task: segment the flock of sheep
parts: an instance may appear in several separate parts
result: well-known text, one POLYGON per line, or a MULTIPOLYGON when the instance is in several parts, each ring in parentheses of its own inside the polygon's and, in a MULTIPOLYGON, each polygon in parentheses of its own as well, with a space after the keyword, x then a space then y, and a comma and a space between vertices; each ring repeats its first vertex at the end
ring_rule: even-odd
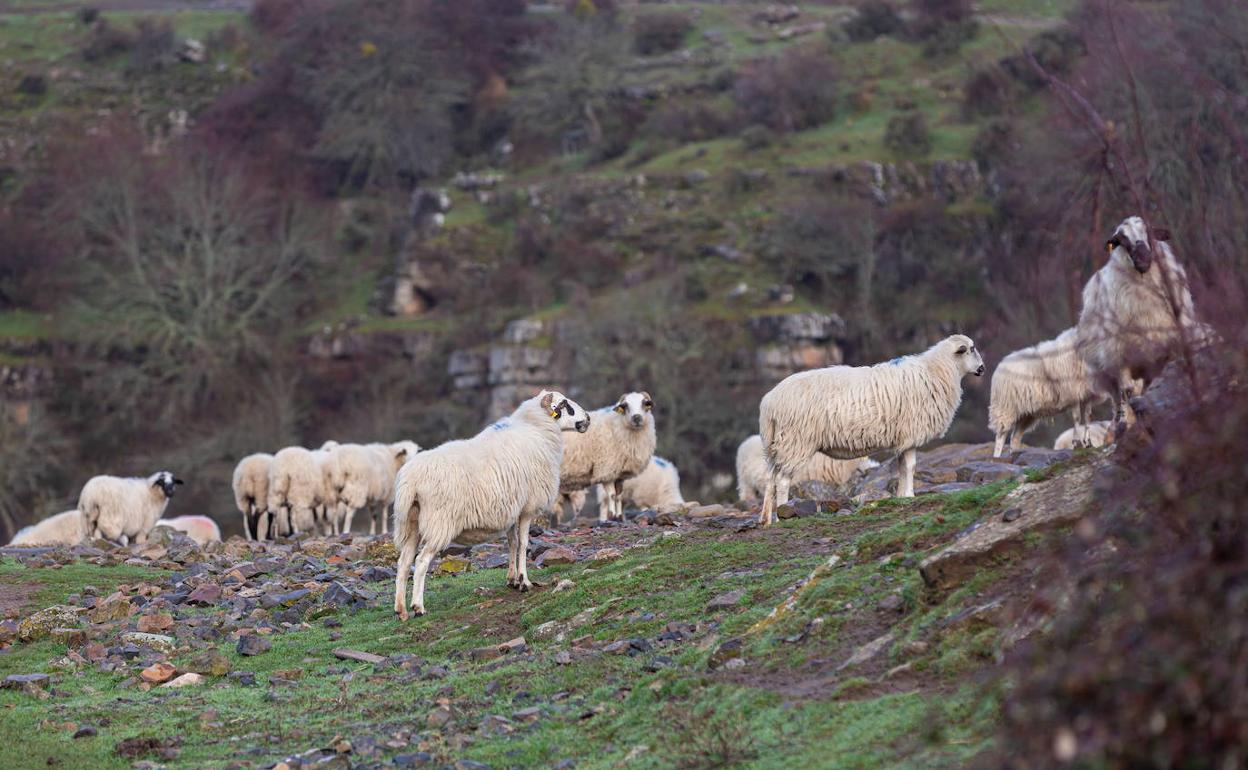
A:
MULTIPOLYGON (((395 545, 399 553, 394 610, 403 619, 408 619, 407 580, 413 578, 411 610, 424 614, 424 579, 433 558, 453 542, 472 544, 506 533, 509 557, 508 584, 522 591, 531 588, 526 560, 530 525, 536 517, 579 512, 590 488, 597 487, 600 520, 621 519, 625 501, 641 508, 674 508, 683 504, 676 466, 655 454, 654 402, 646 392, 627 392, 613 404, 590 412, 558 391, 544 390, 474 436, 422 451, 413 441, 360 445, 329 442, 314 451, 297 446, 244 458, 234 471, 233 490, 249 539, 270 538, 304 532, 350 532, 356 512, 371 509, 370 533, 386 532, 387 512, 393 510, 395 545)), ((1213 342, 1217 334, 1196 320, 1185 274, 1167 243, 1169 234, 1133 216, 1120 224, 1107 242, 1109 261, 1086 283, 1078 324, 1052 340, 1006 355, 993 374, 988 424, 995 434, 994 456, 1021 445, 1022 436, 1040 419, 1070 411, 1075 426, 1058 438, 1057 447, 1101 445, 1113 439, 1116 426, 1133 421, 1129 403, 1182 345, 1197 346, 1213 342), (1114 423, 1091 423, 1091 408, 1109 398, 1116 404, 1114 423)), ((876 464, 869 456, 886 454, 898 459, 897 495, 913 496, 917 448, 945 435, 960 404, 964 376, 984 374, 984 362, 970 337, 956 333, 922 352, 870 366, 835 366, 792 374, 767 393, 759 403, 759 434, 744 439, 737 452, 738 496, 747 503, 761 499, 760 524, 771 525, 793 482, 816 480, 840 486, 876 464)), ((83 489, 78 508, 25 529, 13 543, 78 542, 89 536, 142 543, 153 525, 180 526, 160 517, 180 480, 164 470, 146 479, 92 478, 83 489)))

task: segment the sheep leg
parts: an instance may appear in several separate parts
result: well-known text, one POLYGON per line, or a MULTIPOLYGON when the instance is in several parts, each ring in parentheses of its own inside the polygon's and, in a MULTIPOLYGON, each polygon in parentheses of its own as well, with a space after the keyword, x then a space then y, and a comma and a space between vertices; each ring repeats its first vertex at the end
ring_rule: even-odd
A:
POLYGON ((532 513, 522 513, 517 525, 519 530, 517 553, 518 589, 522 592, 527 592, 533 587, 527 575, 527 550, 529 543, 529 531, 532 518, 532 513))
POLYGON ((415 563, 414 586, 411 607, 417 616, 427 614, 424 605, 424 592, 425 580, 431 563, 437 552, 429 543, 425 543, 421 548, 415 563))
POLYGON ((1119 381, 1119 391, 1118 418, 1128 429, 1135 424, 1135 414, 1129 403, 1129 399, 1136 395, 1137 381, 1132 375, 1129 369, 1125 368, 1121 370, 1119 381))
POLYGON ((381 521, 380 525, 381 533, 385 534, 389 532, 389 517, 387 514, 387 506, 383 505, 381 509, 381 521))
POLYGON ((623 493, 622 494, 623 483, 623 479, 618 479, 613 482, 613 494, 612 498, 615 508, 612 514, 612 518, 619 520, 623 520, 624 516, 623 493))
POLYGON ((607 484, 602 484, 598 486, 598 491, 601 497, 599 501, 599 521, 604 522, 610 519, 614 503, 612 498, 613 494, 613 487, 607 484))
POLYGON ((902 453, 899 459, 898 497, 914 497, 914 476, 917 450, 911 448, 902 453))
POLYGON ((778 470, 772 469, 768 471, 768 475, 763 494, 763 500, 759 516, 759 526, 769 526, 774 520, 775 514, 777 489, 779 474, 778 470))
POLYGON ((518 571, 517 558, 517 546, 519 541, 517 529, 516 525, 509 527, 506 533, 508 561, 507 586, 516 588, 518 571))
POLYGON ((995 439, 993 455, 994 458, 1000 458, 1003 454, 1005 443, 1009 435, 1009 429, 1000 429, 996 434, 995 439))
POLYGON ((370 536, 375 536, 377 533, 377 519, 379 514, 377 510, 374 510, 370 518, 369 527, 369 532, 370 536))
POLYGON ((406 606, 406 584, 416 553, 418 539, 414 539, 402 545, 397 566, 394 610, 401 620, 405 621, 409 618, 406 606))

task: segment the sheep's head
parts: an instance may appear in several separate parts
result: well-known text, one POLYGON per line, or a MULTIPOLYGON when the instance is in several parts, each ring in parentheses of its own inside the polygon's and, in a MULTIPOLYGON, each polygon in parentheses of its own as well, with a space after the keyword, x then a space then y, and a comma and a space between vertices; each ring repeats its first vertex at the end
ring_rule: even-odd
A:
POLYGON ((985 369, 981 356, 972 339, 967 336, 958 334, 948 337, 945 341, 946 348, 960 367, 960 371, 964 374, 970 373, 981 377, 985 369))
POLYGON ((562 431, 575 430, 580 433, 584 433, 589 429, 590 417, 587 411, 578 404, 557 391, 549 391, 543 390, 539 395, 541 408, 555 420, 562 431))
POLYGON ((408 440, 403 440, 388 445, 395 462, 396 468, 400 468, 409 460, 420 451, 419 445, 412 441, 408 440))
POLYGON ((1112 257, 1119 255, 1123 258, 1129 258, 1134 269, 1142 274, 1147 273, 1153 262, 1152 241, 1162 242, 1170 239, 1170 232, 1163 228, 1148 228, 1140 217, 1132 216, 1123 221, 1106 243, 1106 248, 1112 257))
POLYGON ((339 447, 340 443, 334 440, 326 440, 319 449, 326 451, 330 451, 339 447))
POLYGON ((152 487, 159 487, 167 498, 172 498, 177 485, 183 485, 184 481, 175 477, 173 474, 167 471, 161 471, 150 477, 152 487))
POLYGON ((652 421, 653 402, 648 392, 632 392, 621 395, 613 409, 617 413, 624 416, 626 424, 633 429, 642 429, 648 421, 652 421))

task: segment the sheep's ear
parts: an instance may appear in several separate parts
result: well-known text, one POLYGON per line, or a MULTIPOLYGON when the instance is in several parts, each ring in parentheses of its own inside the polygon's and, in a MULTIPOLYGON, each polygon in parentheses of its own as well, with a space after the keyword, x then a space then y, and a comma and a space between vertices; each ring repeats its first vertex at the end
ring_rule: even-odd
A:
POLYGON ((185 483, 182 479, 174 477, 172 482, 176 485, 184 485, 185 483))
POLYGON ((552 411, 553 395, 552 393, 547 391, 542 396, 540 403, 541 407, 546 411, 552 411))
POLYGON ((1159 227, 1153 227, 1151 230, 1151 234, 1156 241, 1163 242, 1171 240, 1171 233, 1168 229, 1159 227))
POLYGON ((1117 233, 1106 242, 1106 252, 1112 252, 1119 244, 1119 237, 1117 233))
POLYGON ((961 345, 956 349, 955 354, 962 355, 966 353, 968 349, 966 345, 961 345))

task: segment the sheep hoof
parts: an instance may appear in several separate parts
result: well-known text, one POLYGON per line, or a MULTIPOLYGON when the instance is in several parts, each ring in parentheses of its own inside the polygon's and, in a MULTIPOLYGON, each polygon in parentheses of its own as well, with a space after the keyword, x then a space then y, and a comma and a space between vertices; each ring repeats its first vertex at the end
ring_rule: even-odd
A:
POLYGON ((519 592, 526 593, 530 591, 532 587, 532 583, 526 580, 518 585, 519 592))
POLYGON ((417 616, 423 616, 427 614, 425 608, 418 606, 412 606, 412 613, 417 616))
POLYGON ((396 612, 400 621, 406 621, 409 619, 409 615, 405 609, 401 609, 396 612))

